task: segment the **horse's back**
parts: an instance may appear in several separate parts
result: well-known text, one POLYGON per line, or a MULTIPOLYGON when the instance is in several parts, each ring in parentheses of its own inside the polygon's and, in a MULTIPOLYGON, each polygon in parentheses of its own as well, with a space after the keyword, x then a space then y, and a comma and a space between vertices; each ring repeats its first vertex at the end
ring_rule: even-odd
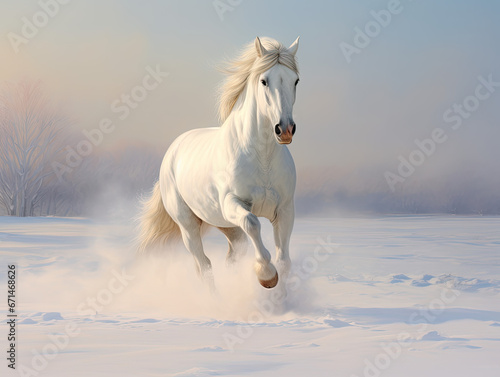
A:
POLYGON ((180 163, 184 164, 189 162, 188 159, 192 160, 196 160, 196 158, 210 153, 213 143, 213 139, 219 128, 217 127, 212 127, 210 128, 199 128, 190 130, 182 134, 176 138, 168 149, 164 157, 162 164, 162 170, 174 167, 175 165, 180 163))

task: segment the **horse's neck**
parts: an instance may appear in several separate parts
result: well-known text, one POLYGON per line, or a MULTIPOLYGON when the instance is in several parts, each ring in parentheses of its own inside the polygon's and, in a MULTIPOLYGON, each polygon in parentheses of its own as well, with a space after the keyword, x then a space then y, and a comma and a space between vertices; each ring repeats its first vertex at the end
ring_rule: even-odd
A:
POLYGON ((238 100, 231 114, 231 127, 233 127, 241 148, 257 153, 262 159, 272 159, 276 151, 278 146, 275 141, 272 132, 273 128, 269 120, 258 111, 257 102, 254 94, 248 86, 238 100))

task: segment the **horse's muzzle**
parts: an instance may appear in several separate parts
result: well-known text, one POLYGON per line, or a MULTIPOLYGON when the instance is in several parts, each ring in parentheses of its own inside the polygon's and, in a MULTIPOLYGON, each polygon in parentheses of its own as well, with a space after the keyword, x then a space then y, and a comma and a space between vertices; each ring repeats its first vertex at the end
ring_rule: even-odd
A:
POLYGON ((296 125, 297 124, 293 123, 288 125, 285 132, 283 132, 282 128, 279 124, 275 126, 275 131, 277 142, 280 144, 290 144, 292 141, 293 136, 296 130, 296 125))

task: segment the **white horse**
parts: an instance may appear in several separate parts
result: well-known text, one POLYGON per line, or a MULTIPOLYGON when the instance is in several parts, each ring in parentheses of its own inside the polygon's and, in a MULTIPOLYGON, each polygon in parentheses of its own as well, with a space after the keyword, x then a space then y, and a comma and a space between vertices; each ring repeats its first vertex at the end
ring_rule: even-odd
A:
POLYGON ((290 268, 289 243, 294 221, 294 194, 296 182, 296 175, 294 162, 286 144, 290 144, 296 129, 292 114, 298 80, 298 70, 295 56, 298 48, 298 38, 288 49, 277 41, 269 38, 257 39, 245 48, 239 58, 229 64, 226 70, 228 77, 221 91, 219 113, 222 123, 221 127, 194 129, 179 136, 168 149, 163 160, 158 181, 155 185, 151 198, 145 202, 141 219, 140 250, 144 251, 154 245, 161 245, 166 241, 180 235, 185 245, 195 258, 199 274, 213 287, 213 278, 210 261, 204 253, 202 242, 202 230, 205 224, 219 228, 227 238, 229 244, 228 263, 235 260, 246 251, 247 236, 251 239, 256 253, 255 271, 261 285, 266 288, 274 288, 278 282, 278 273, 261 238, 261 227, 258 217, 265 217, 273 224, 276 249, 276 261, 281 277, 280 281, 284 282, 290 268))

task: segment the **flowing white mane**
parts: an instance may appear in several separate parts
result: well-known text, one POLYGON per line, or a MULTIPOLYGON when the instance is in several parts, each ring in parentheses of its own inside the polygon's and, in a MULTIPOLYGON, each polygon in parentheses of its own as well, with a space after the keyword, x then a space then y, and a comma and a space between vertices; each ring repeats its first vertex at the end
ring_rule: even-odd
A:
POLYGON ((218 113, 221 124, 228 118, 238 98, 243 91, 250 77, 257 77, 277 64, 281 64, 298 73, 298 68, 295 56, 286 47, 276 40, 268 37, 263 37, 260 40, 267 52, 260 58, 253 42, 247 45, 236 59, 227 63, 221 70, 228 75, 220 90, 219 101, 219 109, 218 113))

